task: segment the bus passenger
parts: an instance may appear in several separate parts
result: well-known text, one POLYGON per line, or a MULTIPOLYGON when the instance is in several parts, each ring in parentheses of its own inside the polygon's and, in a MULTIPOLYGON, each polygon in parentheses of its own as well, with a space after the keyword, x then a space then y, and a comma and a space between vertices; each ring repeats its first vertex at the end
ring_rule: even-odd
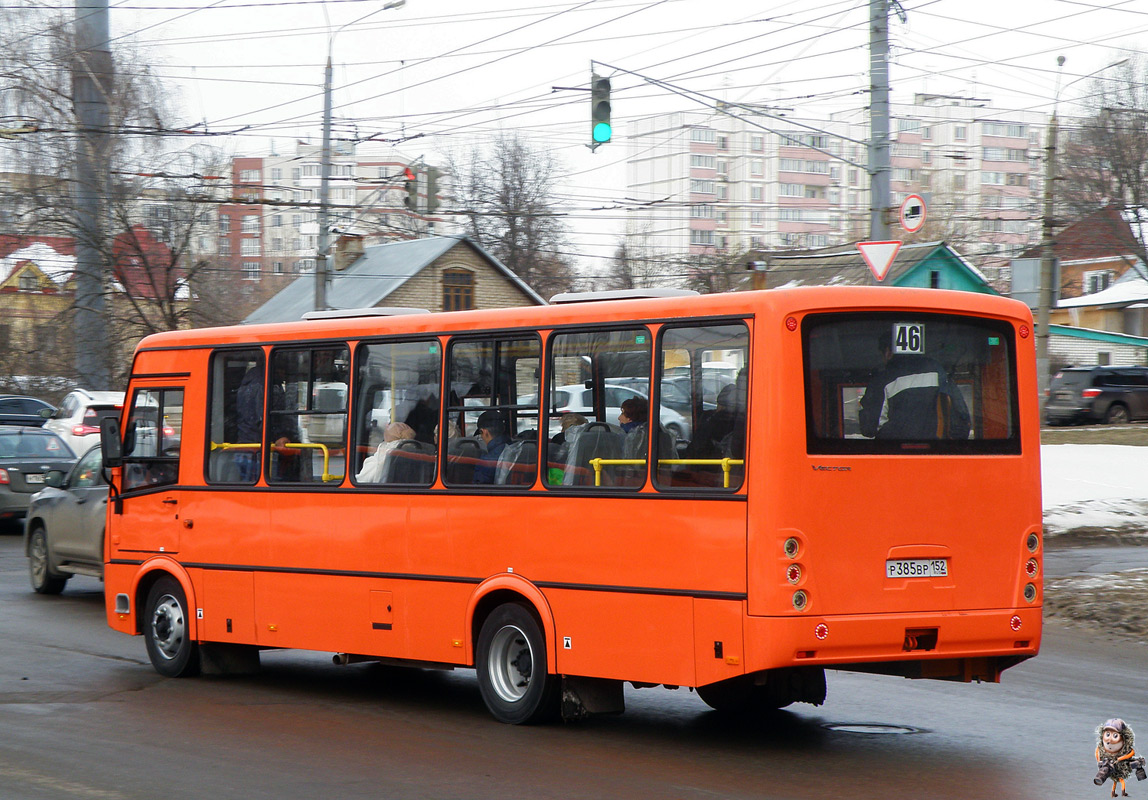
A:
POLYGON ((365 460, 360 470, 356 475, 356 481, 362 483, 381 483, 385 474, 385 461, 388 454, 397 447, 401 441, 415 438, 415 431, 405 423, 395 422, 387 426, 384 432, 384 440, 377 448, 375 452, 365 460))
POLYGON ((551 440, 551 444, 561 445, 566 444, 567 440, 566 438, 567 432, 571 427, 587 424, 588 420, 583 415, 576 413, 565 413, 560 418, 560 430, 551 440))
POLYGON ((862 435, 872 438, 902 440, 967 439, 970 431, 970 419, 968 409, 958 388, 936 360, 920 354, 893 354, 891 333, 885 333, 877 340, 885 367, 870 381, 860 402, 859 425, 862 435))
MULTIPOLYGON (((237 443, 257 444, 261 442, 262 432, 264 393, 264 366, 261 358, 256 365, 247 370, 237 391, 236 399, 237 421, 237 443)), ((249 483, 254 482, 258 476, 260 459, 255 449, 238 451, 233 458, 238 472, 238 480, 249 483)))
POLYGON ((734 435, 740 421, 744 429, 744 417, 739 418, 737 411, 737 387, 733 382, 724 386, 717 395, 715 410, 704 416, 684 453, 687 459, 708 459, 732 457, 734 435))
POLYGON ((488 410, 479 415, 476 426, 479 436, 486 446, 486 451, 483 457, 474 468, 473 483, 480 484, 494 484, 496 480, 496 470, 499 457, 511 440, 508 434, 508 427, 504 413, 493 410, 488 410))
POLYGON ((648 419, 648 401, 643 398, 632 397, 622 401, 618 421, 625 435, 623 447, 625 457, 630 459, 645 458, 647 449, 648 419))

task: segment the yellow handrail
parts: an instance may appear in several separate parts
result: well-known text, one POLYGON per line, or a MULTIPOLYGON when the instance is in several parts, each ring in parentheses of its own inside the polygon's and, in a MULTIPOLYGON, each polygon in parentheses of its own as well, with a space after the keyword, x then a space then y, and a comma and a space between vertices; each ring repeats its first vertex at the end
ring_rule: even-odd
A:
MULTIPOLYGON (((719 459, 658 459, 659 467, 663 465, 718 465, 722 467, 723 473, 723 488, 729 488, 731 470, 733 466, 743 466, 745 462, 741 459, 723 458, 719 459)), ((614 465, 645 465, 645 459, 613 459, 595 458, 588 461, 589 465, 595 470, 595 486, 600 486, 601 471, 603 466, 614 465)))
MULTIPOLYGON (((341 480, 346 476, 342 474, 336 475, 329 472, 330 451, 326 445, 319 443, 287 443, 281 446, 290 449, 320 449, 323 454, 323 469, 321 480, 327 482, 334 480, 341 480)), ((211 442, 209 450, 217 450, 261 449, 262 445, 258 443, 219 443, 211 442)))
POLYGON ((326 445, 319 443, 287 443, 282 446, 289 449, 321 449, 323 456, 323 471, 321 479, 324 483, 333 480, 342 480, 346 475, 333 475, 329 473, 329 450, 326 445))

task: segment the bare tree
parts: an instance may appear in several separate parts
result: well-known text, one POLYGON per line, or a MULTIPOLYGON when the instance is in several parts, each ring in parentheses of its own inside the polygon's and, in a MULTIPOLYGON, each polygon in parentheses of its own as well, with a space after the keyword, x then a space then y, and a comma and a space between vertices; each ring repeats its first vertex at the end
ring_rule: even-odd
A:
POLYGON ((474 148, 463 157, 450 157, 450 171, 454 177, 455 201, 466 220, 467 231, 475 240, 544 297, 569 288, 572 279, 565 228, 561 221, 554 197, 556 162, 547 152, 533 149, 519 134, 500 134, 487 153, 474 148))
MULTIPOLYGON (((20 236, 64 235, 91 244, 99 254, 103 277, 103 303, 113 384, 125 374, 135 341, 147 333, 214 322, 221 306, 212 306, 208 315, 198 312, 193 285, 225 280, 209 253, 213 248, 214 205, 222 200, 211 176, 222 162, 219 152, 204 145, 188 147, 184 138, 164 125, 173 115, 169 92, 140 53, 128 43, 115 42, 110 75, 98 83, 108 110, 107 146, 97 150, 96 186, 77 186, 76 153, 85 144, 84 129, 73 103, 72 68, 77 56, 71 18, 45 10, 6 11, 6 24, 0 32, 0 129, 8 133, 0 139, 0 188, 0 232, 20 236), (92 226, 76 198, 78 188, 98 192, 104 213, 92 226)), ((75 303, 46 324, 60 331, 72 331, 75 303)), ((64 347, 59 347, 53 375, 73 376, 75 365, 62 362, 64 347)), ((74 341, 85 332, 61 333, 60 340, 74 341)), ((7 345, 11 348, 29 347, 29 336, 7 345)))
MULTIPOLYGON (((1059 178, 1056 182, 1057 198, 1068 218, 1079 218, 1107 204, 1115 203, 1144 219, 1148 218, 1148 59, 1140 56, 1095 78, 1081 103, 1085 115, 1079 124, 1062 125, 1060 133, 1059 178)), ((1140 260, 1148 262, 1148 252, 1143 241, 1131 242, 1140 260)), ((1125 230, 1112 234, 1127 238, 1125 230)))

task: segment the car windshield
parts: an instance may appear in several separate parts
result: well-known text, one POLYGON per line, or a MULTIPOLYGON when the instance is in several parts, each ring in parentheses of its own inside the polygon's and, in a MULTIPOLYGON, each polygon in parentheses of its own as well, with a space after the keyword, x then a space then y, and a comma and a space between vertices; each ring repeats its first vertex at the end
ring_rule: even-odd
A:
POLYGON ((0 458, 69 458, 73 456, 66 444, 53 434, 38 432, 34 433, 24 432, 0 434, 0 458))

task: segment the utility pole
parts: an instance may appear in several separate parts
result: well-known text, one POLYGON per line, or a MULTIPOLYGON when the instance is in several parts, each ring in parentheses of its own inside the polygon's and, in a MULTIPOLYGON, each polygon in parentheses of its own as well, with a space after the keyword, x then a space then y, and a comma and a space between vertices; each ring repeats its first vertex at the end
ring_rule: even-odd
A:
MULTIPOLYGON (((1050 316, 1053 294, 1055 220, 1054 222, 1055 194, 1054 183, 1057 170, 1057 155, 1058 121, 1055 99, 1054 106, 1047 133, 1045 166, 1040 277, 1036 331, 1036 355, 1038 376, 1038 404, 1044 405, 1049 382, 1049 350, 1050 316)), ((1058 56, 1058 67, 1063 65, 1065 56, 1058 56)), ((1057 81, 1059 85, 1059 68, 1057 81)))
POLYGON ((72 98, 81 133, 76 155, 75 194, 77 209, 76 250, 77 264, 74 325, 76 346, 75 366, 78 379, 87 389, 100 390, 110 389, 110 376, 104 290, 104 205, 109 193, 109 173, 107 160, 109 145, 107 98, 110 94, 114 77, 109 44, 108 0, 75 0, 75 28, 76 52, 72 67, 72 98))
POLYGON ((318 218, 318 241, 314 293, 314 310, 319 311, 327 310, 327 287, 329 271, 328 253, 329 249, 329 195, 330 173, 332 168, 331 147, 332 81, 332 60, 329 46, 328 58, 326 63, 324 83, 324 105, 321 162, 320 168, 321 176, 318 218))
POLYGON ((888 241, 892 231, 887 217, 891 207, 890 174, 889 66, 888 12, 890 0, 870 0, 870 138, 868 150, 868 169, 870 177, 870 241, 888 241))

